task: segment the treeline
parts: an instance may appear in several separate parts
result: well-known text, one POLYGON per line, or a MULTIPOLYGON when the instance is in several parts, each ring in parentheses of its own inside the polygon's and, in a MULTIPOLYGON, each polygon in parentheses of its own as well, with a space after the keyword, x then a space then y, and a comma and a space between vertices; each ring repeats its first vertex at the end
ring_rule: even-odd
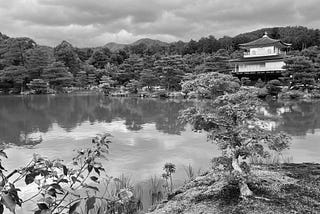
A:
POLYGON ((229 73, 231 69, 228 60, 243 55, 238 48, 238 44, 250 41, 261 37, 266 30, 270 36, 293 44, 293 50, 299 51, 312 46, 320 44, 319 30, 315 30, 302 27, 286 27, 284 28, 270 28, 239 35, 235 37, 225 37, 218 39, 212 36, 206 37, 196 41, 192 40, 186 43, 180 41, 172 43, 150 42, 130 45, 118 50, 112 51, 107 47, 89 48, 77 48, 65 41, 53 48, 37 45, 31 38, 11 38, 0 33, 0 92, 19 93, 30 89, 37 93, 47 92, 49 88, 58 91, 70 86, 85 88, 99 86, 105 90, 125 86, 129 91, 134 92, 143 87, 150 89, 154 86, 159 86, 168 90, 179 90, 181 80, 190 79, 193 74, 205 73, 213 71, 224 73, 229 73))

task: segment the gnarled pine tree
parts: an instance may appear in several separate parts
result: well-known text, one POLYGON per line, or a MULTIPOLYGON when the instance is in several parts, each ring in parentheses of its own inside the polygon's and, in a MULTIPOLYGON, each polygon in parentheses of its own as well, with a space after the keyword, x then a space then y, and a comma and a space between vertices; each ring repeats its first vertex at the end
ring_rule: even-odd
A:
POLYGON ((222 156, 214 159, 214 166, 222 166, 226 169, 231 170, 233 175, 238 178, 240 193, 242 197, 250 196, 254 193, 248 188, 248 180, 250 177, 250 168, 245 159, 253 156, 264 157, 268 156, 270 150, 280 152, 288 147, 290 138, 283 133, 275 134, 265 128, 266 123, 258 118, 258 111, 259 101, 255 93, 247 91, 238 91, 238 92, 221 96, 216 99, 210 108, 190 108, 182 113, 181 118, 186 122, 191 122, 195 131, 204 130, 208 132, 208 140, 216 143, 222 152, 222 156))

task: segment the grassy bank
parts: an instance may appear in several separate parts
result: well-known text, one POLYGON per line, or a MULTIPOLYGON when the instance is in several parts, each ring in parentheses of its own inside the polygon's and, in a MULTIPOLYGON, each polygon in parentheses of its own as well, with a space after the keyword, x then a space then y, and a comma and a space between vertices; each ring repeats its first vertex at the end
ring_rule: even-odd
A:
POLYGON ((219 173, 210 171, 194 179, 176 191, 171 196, 169 200, 165 200, 152 210, 150 214, 161 214, 165 213, 176 214, 180 213, 189 214, 212 213, 256 214, 265 213, 320 213, 320 165, 309 163, 298 164, 266 165, 254 166, 252 170, 252 179, 249 185, 255 195, 244 199, 240 197, 240 191, 237 185, 233 185, 230 181, 228 173, 219 173))

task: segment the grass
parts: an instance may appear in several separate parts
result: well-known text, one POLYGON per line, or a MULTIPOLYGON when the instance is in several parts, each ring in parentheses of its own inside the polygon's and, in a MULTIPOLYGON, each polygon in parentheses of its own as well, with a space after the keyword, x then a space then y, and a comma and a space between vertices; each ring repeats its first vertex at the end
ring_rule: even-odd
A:
POLYGON ((114 179, 115 183, 115 188, 117 193, 118 192, 122 189, 132 189, 133 185, 131 181, 131 177, 124 174, 121 174, 119 177, 114 179))
POLYGON ((286 156, 284 156, 278 153, 272 153, 269 157, 265 158, 257 157, 256 156, 250 157, 249 162, 250 164, 255 165, 279 165, 283 163, 291 163, 292 161, 292 157, 286 156))
POLYGON ((155 175, 156 176, 151 177, 149 181, 149 195, 151 199, 151 204, 153 205, 159 202, 163 199, 164 195, 164 184, 163 179, 162 179, 155 175))
POLYGON ((186 181, 190 181, 194 179, 196 175, 195 172, 194 168, 189 164, 188 166, 184 166, 184 170, 188 180, 186 181))
POLYGON ((190 181, 197 177, 197 176, 201 175, 202 171, 201 172, 201 168, 200 168, 196 171, 192 165, 190 164, 186 165, 188 166, 184 166, 184 171, 186 175, 187 179, 186 182, 190 181))

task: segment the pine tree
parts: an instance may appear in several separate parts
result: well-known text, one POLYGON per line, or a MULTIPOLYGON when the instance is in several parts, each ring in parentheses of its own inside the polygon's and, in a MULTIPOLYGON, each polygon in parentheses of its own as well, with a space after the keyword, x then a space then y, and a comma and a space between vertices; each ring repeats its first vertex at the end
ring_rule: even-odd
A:
POLYGON ((69 86, 72 84, 73 76, 68 70, 68 69, 63 63, 59 62, 55 62, 49 65, 45 68, 41 77, 50 84, 50 86, 54 88, 55 89, 59 89, 62 87, 69 86))

